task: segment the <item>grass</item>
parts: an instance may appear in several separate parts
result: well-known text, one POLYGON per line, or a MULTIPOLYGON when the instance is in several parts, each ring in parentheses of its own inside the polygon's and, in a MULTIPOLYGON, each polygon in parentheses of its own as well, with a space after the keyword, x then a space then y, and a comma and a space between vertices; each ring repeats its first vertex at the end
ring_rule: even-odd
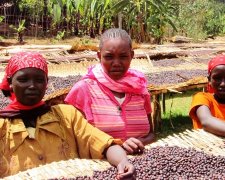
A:
POLYGON ((192 95, 196 92, 200 91, 201 90, 197 90, 193 91, 190 91, 184 92, 181 94, 173 94, 175 93, 166 94, 166 102, 165 100, 166 108, 165 113, 162 112, 162 126, 160 130, 157 130, 156 135, 157 139, 163 138, 169 135, 176 134, 184 131, 187 129, 192 129, 192 122, 189 116, 189 111, 191 104, 192 99, 192 95))

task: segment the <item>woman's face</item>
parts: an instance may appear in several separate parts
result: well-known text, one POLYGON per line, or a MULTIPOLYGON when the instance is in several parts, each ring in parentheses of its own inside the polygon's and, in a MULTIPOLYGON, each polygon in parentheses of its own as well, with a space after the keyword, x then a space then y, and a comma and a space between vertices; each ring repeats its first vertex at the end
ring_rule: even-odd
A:
POLYGON ((24 105, 29 106, 34 105, 41 101, 45 94, 46 89, 48 80, 46 75, 45 72, 39 69, 35 68, 26 68, 18 71, 13 75, 11 83, 13 91, 17 99, 17 101, 24 105))
POLYGON ((105 73, 112 79, 114 80, 118 80, 122 78, 125 74, 129 68, 130 66, 131 61, 134 55, 134 51, 132 51, 128 42, 129 41, 124 40, 120 38, 108 38, 110 39, 106 39, 103 43, 102 49, 98 53, 97 55, 101 62, 101 64, 105 73))
POLYGON ((211 72, 210 79, 209 77, 209 82, 213 89, 214 89, 214 93, 221 99, 225 99, 225 65, 219 65, 215 67, 211 72))

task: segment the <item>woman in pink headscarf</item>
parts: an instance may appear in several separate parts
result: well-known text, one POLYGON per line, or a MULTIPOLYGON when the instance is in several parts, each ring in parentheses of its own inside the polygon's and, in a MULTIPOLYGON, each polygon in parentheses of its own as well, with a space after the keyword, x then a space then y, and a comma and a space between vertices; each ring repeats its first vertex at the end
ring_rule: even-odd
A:
POLYGON ((75 84, 67 96, 65 102, 73 105, 80 110, 91 124, 114 137, 123 141, 122 146, 129 154, 139 153, 143 151, 145 145, 151 143, 154 139, 151 117, 151 110, 150 95, 147 89, 147 81, 145 77, 141 72, 131 69, 130 66, 131 61, 134 55, 134 51, 132 49, 132 44, 130 36, 123 29, 112 28, 103 33, 101 37, 99 46, 100 50, 97 54, 101 63, 89 69, 88 73, 82 80, 75 84))
POLYGON ((56 161, 67 160, 73 158, 92 158, 94 159, 107 158, 110 163, 118 168, 118 179, 128 178, 132 179, 135 171, 134 166, 129 162, 125 152, 121 146, 117 145, 115 140, 111 137, 88 123, 77 109, 70 105, 61 104, 53 106, 47 106, 42 99, 46 91, 48 80, 48 73, 47 64, 45 58, 38 53, 32 52, 22 52, 11 57, 6 68, 4 77, 0 87, 3 91, 5 95, 10 97, 12 101, 4 110, 0 111, 0 178, 18 173, 18 172, 56 161))
POLYGON ((208 92, 200 92, 195 95, 194 95, 189 115, 192 119, 194 128, 196 129, 198 128, 202 128, 205 130, 218 135, 225 136, 225 55, 218 55, 209 61, 208 66, 208 92))

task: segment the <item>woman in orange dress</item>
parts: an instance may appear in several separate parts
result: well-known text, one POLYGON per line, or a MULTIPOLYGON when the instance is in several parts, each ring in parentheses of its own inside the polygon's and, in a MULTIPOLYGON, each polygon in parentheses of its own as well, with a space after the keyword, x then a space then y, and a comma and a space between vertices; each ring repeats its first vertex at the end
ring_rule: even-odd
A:
POLYGON ((216 135, 225 136, 225 55, 218 55, 209 61, 208 66, 208 92, 200 92, 194 95, 189 115, 192 118, 193 124, 194 129, 202 128, 207 131, 216 134, 216 135))

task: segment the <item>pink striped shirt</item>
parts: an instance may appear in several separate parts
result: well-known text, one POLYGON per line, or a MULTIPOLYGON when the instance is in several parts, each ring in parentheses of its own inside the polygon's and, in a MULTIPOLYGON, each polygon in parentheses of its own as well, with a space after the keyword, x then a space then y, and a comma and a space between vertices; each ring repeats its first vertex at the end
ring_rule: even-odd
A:
POLYGON ((75 84, 69 93, 65 100, 65 102, 73 105, 82 111, 86 117, 86 118, 91 124, 114 137, 120 139, 125 140, 131 137, 143 137, 149 134, 150 128, 148 116, 151 112, 151 106, 150 102, 149 95, 136 94, 132 93, 126 93, 125 100, 121 105, 115 98, 112 92, 107 88, 95 80, 91 79, 83 79, 75 84))

